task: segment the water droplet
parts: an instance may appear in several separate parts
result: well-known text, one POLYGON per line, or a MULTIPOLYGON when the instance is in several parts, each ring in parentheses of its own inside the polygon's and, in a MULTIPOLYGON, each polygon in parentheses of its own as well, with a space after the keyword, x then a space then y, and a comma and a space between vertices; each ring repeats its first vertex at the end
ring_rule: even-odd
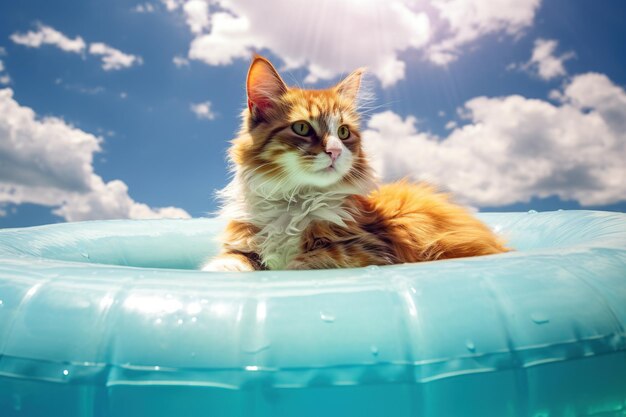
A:
POLYGON ((4 305, 3 304, 3 300, 0 299, 0 306, 4 305))
POLYGON ((161 318, 158 318, 155 320, 155 324, 160 324, 162 323, 162 319, 161 318))
POLYGON ((335 320, 336 319, 334 315, 328 312, 321 311, 320 313, 320 317, 322 321, 329 323, 333 323, 335 320))
POLYGON ((536 323, 537 324, 544 324, 549 322, 550 321, 548 317, 544 314, 540 313, 532 313, 531 316, 532 321, 536 323))
POLYGON ((258 371, 259 369, 259 367, 257 366, 246 366, 245 369, 247 371, 258 371))
POLYGON ((565 211, 563 209, 559 209, 556 211, 560 212, 565 211))
POLYGON ((81 256, 87 259, 91 258, 89 257, 91 256, 87 253, 83 252, 82 254, 81 252, 81 256))
POLYGON ((473 341, 468 339, 465 343, 466 348, 471 352, 475 352, 476 348, 474 343, 473 341))
POLYGON ((528 211, 528 214, 537 214, 537 211, 532 209, 528 211))
POLYGON ((379 266, 375 265, 369 265, 371 266, 367 266, 366 269, 370 271, 377 271, 381 268, 379 266))
POLYGON ((160 366, 154 366, 154 370, 159 371, 160 370, 160 366))
POLYGON ((69 371, 66 369, 63 370, 63 375, 65 376, 69 375, 69 371))
POLYGON ((197 323, 197 317, 193 317, 192 316, 191 321, 195 323, 196 321, 197 323))
POLYGON ((178 319, 177 322, 178 325, 182 325, 183 324, 183 320, 182 319, 178 319))
POLYGON ((373 345, 372 345, 370 350, 371 350, 372 355, 374 356, 378 356, 379 352, 379 350, 377 346, 373 345))

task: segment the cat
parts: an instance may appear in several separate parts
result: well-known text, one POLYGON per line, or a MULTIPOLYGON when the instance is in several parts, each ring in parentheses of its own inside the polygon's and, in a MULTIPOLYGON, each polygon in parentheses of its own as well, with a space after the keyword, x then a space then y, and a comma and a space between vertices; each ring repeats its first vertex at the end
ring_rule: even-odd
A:
POLYGON ((256 55, 250 66, 246 83, 248 102, 239 134, 232 142, 229 154, 234 170, 234 179, 219 194, 223 201, 222 216, 228 219, 222 239, 222 252, 201 268, 208 271, 292 270, 357 267, 415 262, 502 253, 508 251, 503 242, 490 229, 462 207, 453 203, 448 195, 436 191, 433 186, 402 181, 379 186, 362 147, 359 125, 358 97, 364 69, 357 69, 332 88, 324 90, 310 90, 288 87, 268 59, 256 55))

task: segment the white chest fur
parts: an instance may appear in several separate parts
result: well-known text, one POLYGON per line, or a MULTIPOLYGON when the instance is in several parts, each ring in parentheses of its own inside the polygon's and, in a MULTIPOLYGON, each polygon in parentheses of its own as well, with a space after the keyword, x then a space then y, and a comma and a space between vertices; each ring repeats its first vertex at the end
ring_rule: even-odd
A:
POLYGON ((252 223, 260 229, 254 240, 254 248, 249 249, 259 254, 264 264, 271 269, 284 269, 301 251, 301 242, 302 234, 313 221, 321 220, 341 225, 353 218, 343 204, 348 194, 345 190, 329 192, 310 191, 304 192, 285 198, 269 198, 260 196, 243 189, 240 184, 231 183, 223 193, 224 197, 228 197, 222 215, 230 219, 252 223))

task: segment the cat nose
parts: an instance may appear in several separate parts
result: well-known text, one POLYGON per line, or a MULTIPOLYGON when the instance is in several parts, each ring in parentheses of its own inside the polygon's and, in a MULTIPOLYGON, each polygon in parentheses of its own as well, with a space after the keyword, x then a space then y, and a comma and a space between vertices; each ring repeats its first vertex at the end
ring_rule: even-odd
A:
POLYGON ((337 139, 333 137, 331 137, 326 145, 325 150, 325 151, 330 157, 333 163, 335 162, 337 158, 341 155, 342 150, 342 146, 340 141, 337 139))

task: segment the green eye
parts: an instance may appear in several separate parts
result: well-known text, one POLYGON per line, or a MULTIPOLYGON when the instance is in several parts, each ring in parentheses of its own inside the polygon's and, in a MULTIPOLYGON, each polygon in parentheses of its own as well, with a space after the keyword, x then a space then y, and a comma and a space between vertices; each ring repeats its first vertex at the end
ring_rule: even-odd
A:
POLYGON ((338 135, 339 139, 344 140, 349 138, 350 136, 350 132, 349 128, 345 125, 343 125, 339 127, 338 131, 338 135))
POLYGON ((292 130, 297 134, 301 136, 308 136, 311 132, 312 130, 310 124, 304 121, 299 121, 292 124, 292 130))

